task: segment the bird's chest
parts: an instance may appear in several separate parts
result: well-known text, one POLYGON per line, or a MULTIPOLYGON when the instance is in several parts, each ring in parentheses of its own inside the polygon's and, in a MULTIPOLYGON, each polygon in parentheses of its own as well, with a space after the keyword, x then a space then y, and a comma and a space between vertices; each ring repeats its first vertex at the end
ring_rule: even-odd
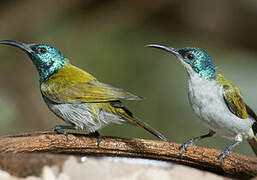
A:
POLYGON ((221 87, 217 84, 215 80, 207 80, 197 77, 196 76, 193 80, 192 77, 189 80, 189 93, 188 93, 190 105, 191 105, 194 111, 200 119, 206 123, 210 128, 215 129, 215 127, 220 123, 216 121, 219 121, 221 118, 222 114, 224 114, 224 109, 226 109, 226 106, 223 99, 222 95, 222 91, 221 87))
POLYGON ((243 119, 239 118, 232 113, 231 113, 224 100, 223 95, 222 87, 217 84, 215 80, 209 80, 201 79, 197 77, 193 79, 192 76, 189 80, 189 100, 192 107, 194 111, 197 115, 205 124, 210 129, 218 133, 223 136, 230 138, 233 138, 240 134, 247 138, 252 136, 252 132, 251 128, 252 122, 248 119, 243 119))

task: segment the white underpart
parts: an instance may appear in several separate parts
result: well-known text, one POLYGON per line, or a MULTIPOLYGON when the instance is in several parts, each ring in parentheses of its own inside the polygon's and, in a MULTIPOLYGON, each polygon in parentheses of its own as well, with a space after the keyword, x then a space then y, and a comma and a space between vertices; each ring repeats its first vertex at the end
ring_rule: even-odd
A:
POLYGON ((98 106, 91 102, 90 107, 87 103, 75 104, 59 104, 53 103, 48 100, 44 98, 45 101, 51 111, 66 122, 73 125, 76 129, 81 130, 83 130, 93 132, 99 130, 109 124, 112 123, 118 124, 127 123, 127 121, 123 119, 119 116, 115 114, 109 112, 103 111, 97 107, 98 106))
POLYGON ((253 120, 249 118, 245 119, 239 118, 230 111, 225 102, 223 98, 223 87, 217 84, 216 80, 207 80, 203 78, 199 77, 199 75, 195 72, 191 68, 184 64, 186 66, 189 76, 189 92, 188 94, 190 103, 194 111, 200 119, 204 122, 207 127, 220 135, 234 140, 240 142, 244 139, 251 139, 254 135, 252 128, 253 120))

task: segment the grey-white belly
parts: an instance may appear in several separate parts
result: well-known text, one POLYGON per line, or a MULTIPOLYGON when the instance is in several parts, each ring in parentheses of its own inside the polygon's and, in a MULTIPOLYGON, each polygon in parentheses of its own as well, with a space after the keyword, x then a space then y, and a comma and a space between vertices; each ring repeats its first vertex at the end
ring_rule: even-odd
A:
POLYGON ((105 111, 101 109, 94 103, 86 104, 88 103, 74 104, 57 104, 50 101, 46 98, 44 96, 44 99, 49 108, 53 113, 66 122, 72 125, 77 129, 80 130, 84 130, 92 132, 94 132, 102 128, 111 123, 121 124, 122 123, 126 123, 127 121, 123 119, 119 116, 115 114, 105 111))
POLYGON ((206 124, 208 128, 214 131, 223 136, 230 138, 235 138, 239 134, 246 138, 253 136, 251 127, 253 122, 251 119, 243 119, 239 118, 230 111, 225 102, 223 98, 222 92, 222 88, 213 79, 212 81, 199 79, 195 80, 195 78, 193 82, 189 79, 189 100, 192 107, 194 111, 201 120, 206 124))

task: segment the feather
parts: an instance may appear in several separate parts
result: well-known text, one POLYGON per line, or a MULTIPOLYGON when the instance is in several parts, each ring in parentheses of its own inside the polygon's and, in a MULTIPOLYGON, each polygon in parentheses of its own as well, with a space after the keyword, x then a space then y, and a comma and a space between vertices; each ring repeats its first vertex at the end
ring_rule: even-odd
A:
POLYGON ((69 64, 62 68, 56 73, 49 77, 46 81, 41 84, 41 90, 42 94, 52 101, 56 103, 68 103, 72 104, 87 103, 108 102, 110 101, 123 100, 142 100, 143 98, 130 93, 118 88, 113 87, 110 85, 102 83, 96 80, 93 76, 78 68, 69 64))
POLYGON ((251 116, 254 121, 254 123, 252 127, 255 134, 257 134, 257 116, 255 112, 246 104, 246 107, 248 115, 251 116))
POLYGON ((221 74, 217 74, 217 81, 223 88, 223 94, 224 100, 226 103, 230 111, 234 114, 240 118, 244 119, 248 118, 248 114, 254 121, 252 127, 254 134, 253 138, 247 140, 257 157, 257 140, 256 136, 257 130, 257 117, 255 113, 248 105, 244 103, 242 96, 239 90, 228 80, 223 76, 221 74))
POLYGON ((257 157, 257 136, 256 138, 257 132, 257 116, 253 110, 246 104, 247 113, 252 117, 253 120, 254 118, 254 123, 252 127, 253 131, 255 135, 253 139, 249 139, 248 142, 252 148, 254 152, 256 155, 257 157))
POLYGON ((228 107, 230 111, 238 117, 243 119, 247 119, 248 117, 248 115, 245 103, 244 102, 241 94, 239 90, 233 85, 231 81, 227 80, 223 75, 219 74, 217 74, 217 83, 223 87, 223 96, 224 100, 228 107))
POLYGON ((159 132, 151 127, 151 126, 139 119, 134 116, 132 112, 127 109, 124 105, 122 105, 120 101, 115 101, 110 103, 111 106, 116 108, 115 110, 117 114, 118 114, 123 118, 124 118, 130 123, 137 126, 142 128, 146 130, 149 133, 155 136, 164 141, 168 141, 168 139, 159 132))

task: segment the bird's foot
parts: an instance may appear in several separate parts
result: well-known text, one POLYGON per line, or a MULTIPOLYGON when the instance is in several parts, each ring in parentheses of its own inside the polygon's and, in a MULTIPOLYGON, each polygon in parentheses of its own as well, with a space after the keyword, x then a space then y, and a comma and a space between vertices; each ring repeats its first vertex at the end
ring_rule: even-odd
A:
POLYGON ((61 134, 65 135, 67 142, 69 139, 68 134, 70 134, 63 129, 66 129, 61 126, 56 126, 53 128, 53 132, 54 130, 57 134, 61 134))
POLYGON ((228 151, 224 151, 219 153, 219 157, 217 158, 219 158, 220 166, 223 167, 223 159, 227 156, 229 152, 228 151))
POLYGON ((226 148, 223 152, 220 152, 218 157, 220 162, 220 165, 223 169, 223 161, 225 157, 226 159, 226 157, 232 150, 232 148, 239 144, 241 142, 241 139, 239 139, 240 141, 237 141, 232 144, 226 148))
POLYGON ((230 153, 232 149, 230 145, 228 148, 227 148, 222 152, 220 152, 218 158, 219 158, 220 166, 223 167, 223 161, 226 156, 230 153))
POLYGON ((101 137, 99 132, 97 131, 93 132, 92 132, 88 134, 88 135, 92 137, 96 137, 97 139, 97 146, 99 146, 101 141, 101 137))
POLYGON ((184 149, 185 151, 187 147, 193 145, 194 143, 194 139, 190 139, 190 140, 186 142, 183 144, 181 144, 179 148, 180 152, 180 157, 181 157, 184 151, 184 149))
POLYGON ((215 133, 214 131, 210 130, 209 130, 208 134, 203 135, 198 137, 193 138, 184 143, 185 144, 180 145, 179 150, 180 148, 180 157, 181 157, 185 149, 189 146, 194 145, 194 143, 198 141, 208 137, 212 137, 215 133))

